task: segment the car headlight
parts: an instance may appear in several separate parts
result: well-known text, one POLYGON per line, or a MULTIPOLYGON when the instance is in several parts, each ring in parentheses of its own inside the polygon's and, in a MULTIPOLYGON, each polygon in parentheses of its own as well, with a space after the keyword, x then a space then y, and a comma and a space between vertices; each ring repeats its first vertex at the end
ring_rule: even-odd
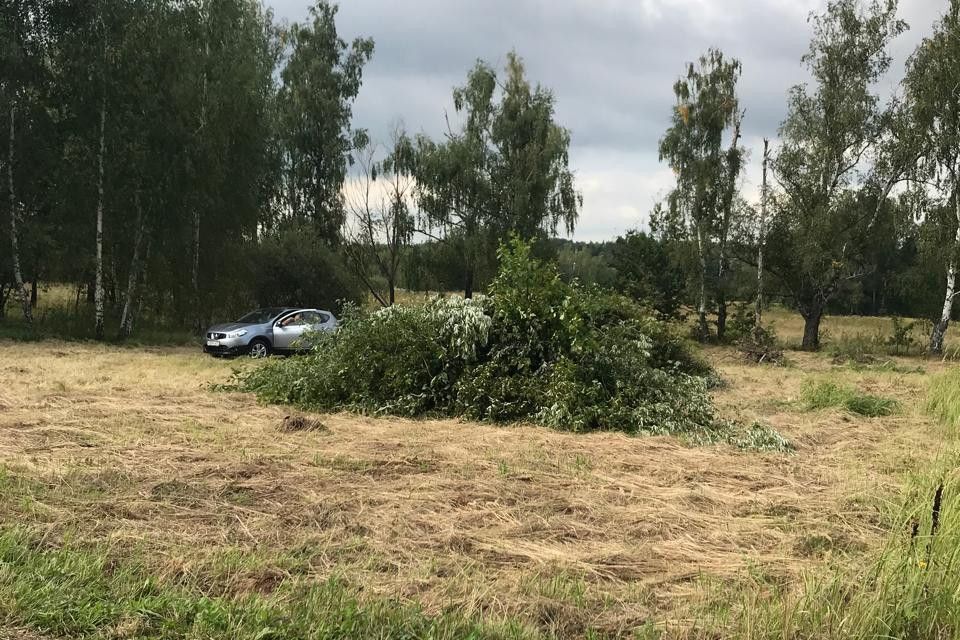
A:
POLYGON ((247 334, 247 330, 242 329, 237 331, 227 333, 227 338, 237 338, 245 336, 247 334))

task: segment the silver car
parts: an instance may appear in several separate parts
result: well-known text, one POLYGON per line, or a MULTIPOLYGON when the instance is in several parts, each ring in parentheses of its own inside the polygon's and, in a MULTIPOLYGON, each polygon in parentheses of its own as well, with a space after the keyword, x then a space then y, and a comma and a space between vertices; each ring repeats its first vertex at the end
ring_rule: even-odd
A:
POLYGON ((259 309, 244 316, 235 322, 215 325, 208 329, 204 338, 204 352, 219 356, 247 354, 255 358, 262 358, 274 353, 288 353, 305 350, 310 347, 304 334, 315 331, 331 331, 337 329, 338 321, 332 313, 326 310, 303 308, 275 307, 259 309))

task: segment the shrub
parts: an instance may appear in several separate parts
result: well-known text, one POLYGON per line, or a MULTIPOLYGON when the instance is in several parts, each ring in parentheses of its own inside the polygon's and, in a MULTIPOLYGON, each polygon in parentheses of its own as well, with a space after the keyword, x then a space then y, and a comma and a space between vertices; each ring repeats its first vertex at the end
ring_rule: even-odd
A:
POLYGON ((239 387, 257 393, 264 401, 289 403, 322 410, 344 409, 402 416, 448 415, 493 422, 529 421, 559 429, 579 431, 612 430, 650 434, 685 434, 699 441, 731 441, 738 429, 717 419, 707 391, 711 370, 670 327, 649 316, 642 308, 624 297, 563 282, 556 269, 533 258, 529 246, 516 240, 499 251, 501 267, 488 296, 473 300, 441 298, 416 307, 392 307, 367 315, 351 312, 336 335, 321 336, 311 356, 272 362, 240 376, 239 387))
POLYGON ((273 361, 246 373, 242 386, 257 393, 264 401, 293 404, 323 410, 343 408, 369 413, 415 416, 432 412, 449 413, 454 405, 454 388, 465 366, 476 358, 477 349, 486 341, 491 319, 483 313, 482 302, 451 298, 437 298, 421 306, 392 306, 366 315, 353 308, 343 314, 343 323, 338 333, 317 335, 314 352, 307 357, 273 361))
POLYGON ((779 347, 779 343, 773 327, 753 326, 746 336, 738 340, 738 348, 746 360, 759 364, 784 364, 785 360, 783 350, 779 347))
POLYGON ((732 311, 726 324, 726 331, 725 339, 735 343, 739 342, 750 337, 756 325, 756 316, 754 306, 751 304, 740 302, 732 305, 732 311))
POLYGON ((899 408, 899 404, 896 400, 879 396, 861 393, 853 387, 842 385, 829 381, 807 382, 802 391, 802 399, 806 410, 816 410, 828 408, 842 408, 852 413, 868 417, 878 417, 891 415, 899 408))
POLYGON ((261 306, 301 306, 318 307, 335 310, 343 299, 358 302, 364 298, 363 290, 338 253, 321 240, 309 225, 288 225, 270 234, 257 247, 249 249, 248 261, 251 268, 249 282, 243 283, 251 289, 250 296, 261 306))
POLYGON ((913 331, 917 324, 916 321, 907 322, 895 316, 891 318, 891 335, 886 340, 887 345, 894 355, 898 355, 909 352, 910 349, 916 342, 913 336, 913 331))

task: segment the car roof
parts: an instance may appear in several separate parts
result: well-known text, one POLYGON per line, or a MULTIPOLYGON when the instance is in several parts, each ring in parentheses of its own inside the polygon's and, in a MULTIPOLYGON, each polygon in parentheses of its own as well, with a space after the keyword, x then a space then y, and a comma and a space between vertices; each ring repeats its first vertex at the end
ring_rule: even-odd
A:
POLYGON ((284 309, 279 315, 292 312, 296 312, 311 311, 319 312, 331 315, 335 315, 332 312, 324 309, 308 307, 290 307, 284 309))

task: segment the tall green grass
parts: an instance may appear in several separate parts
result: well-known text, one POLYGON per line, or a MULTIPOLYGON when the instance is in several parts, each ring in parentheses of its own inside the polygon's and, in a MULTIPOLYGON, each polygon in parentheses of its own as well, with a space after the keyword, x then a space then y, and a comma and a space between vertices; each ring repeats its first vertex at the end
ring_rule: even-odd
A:
MULTIPOLYGON (((0 318, 0 339, 7 339, 19 341, 39 341, 51 339, 70 341, 85 341, 95 339, 95 318, 92 310, 82 305, 78 310, 68 307, 53 306, 35 310, 33 326, 28 326, 19 313, 19 309, 8 308, 6 317, 0 318)), ((134 334, 123 343, 134 345, 179 345, 196 344, 199 340, 190 331, 146 316, 135 324, 134 334)), ((111 342, 119 342, 119 319, 112 313, 105 318, 105 338, 111 342)))
POLYGON ((954 466, 960 461, 955 459, 942 470, 915 479, 895 527, 882 551, 861 569, 838 568, 829 573, 810 573, 798 589, 782 588, 770 589, 769 585, 755 583, 744 589, 745 596, 736 621, 730 628, 731 636, 754 640, 816 638, 825 640, 895 638, 905 640, 922 640, 960 637, 960 486, 954 466), (939 488, 942 501, 936 503, 939 488))
POLYGON ((953 429, 960 428, 960 368, 953 368, 944 373, 934 377, 929 386, 926 406, 927 412, 947 426, 953 429))
POLYGON ((809 411, 831 408, 841 408, 853 413, 868 417, 878 417, 891 415, 899 409, 899 403, 894 399, 863 393, 851 386, 839 384, 829 380, 809 381, 802 388, 801 397, 803 408, 809 411))
POLYGON ((0 625, 26 625, 56 637, 161 639, 200 638, 207 640, 279 640, 308 638, 320 640, 410 640, 422 637, 437 640, 474 639, 527 640, 544 636, 518 623, 481 623, 454 612, 430 617, 415 606, 388 602, 361 603, 346 586, 334 580, 317 584, 300 582, 284 583, 273 595, 251 595, 238 598, 210 597, 188 588, 155 580, 133 560, 114 556, 104 549, 54 548, 26 529, 9 529, 0 533, 0 625))

